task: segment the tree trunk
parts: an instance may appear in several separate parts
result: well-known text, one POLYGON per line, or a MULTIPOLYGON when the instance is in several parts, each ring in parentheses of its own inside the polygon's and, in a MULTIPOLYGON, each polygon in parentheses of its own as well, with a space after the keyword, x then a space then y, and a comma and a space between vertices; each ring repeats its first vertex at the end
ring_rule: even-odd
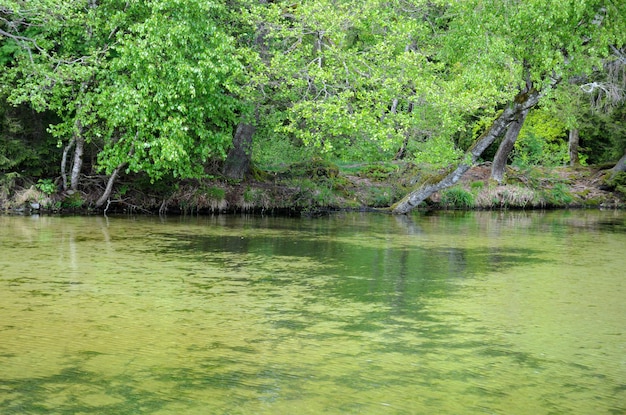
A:
POLYGON ((406 156, 406 151, 409 141, 410 136, 407 131, 407 133, 405 133, 405 137, 401 146, 394 157, 394 160, 403 160, 406 156))
POLYGON ((63 152, 61 163, 61 171, 63 191, 65 191, 68 189, 67 176, 66 167, 67 163, 67 159, 69 151, 75 143, 75 138, 72 138, 72 139, 64 149, 63 152))
POLYGON ((491 172, 491 179, 497 181, 500 185, 503 181, 509 155, 513 148, 528 113, 530 109, 527 109, 520 112, 517 118, 511 122, 501 143, 494 157, 491 172))
POLYGON ((82 125, 80 121, 76 121, 77 130, 74 137, 75 141, 75 145, 74 158, 70 181, 70 190, 76 191, 78 187, 83 160, 84 148, 85 141, 82 135, 82 125))
MULTIPOLYGON (((528 91, 528 88, 518 94, 515 98, 499 116, 494 121, 487 131, 484 132, 467 152, 465 156, 458 166, 441 180, 431 183, 425 183, 419 188, 411 192, 392 207, 392 212, 396 214, 406 214, 415 208, 423 201, 434 193, 457 183, 465 172, 470 169, 486 148, 490 146, 497 137, 502 135, 508 127, 510 123, 519 118, 521 112, 526 111, 536 105, 542 95, 533 88, 528 91)), ((559 80, 554 80, 555 85, 559 80)))
POLYGON ((228 153, 223 170, 223 175, 228 178, 240 180, 244 178, 246 174, 250 171, 252 147, 252 139, 256 129, 255 125, 243 122, 240 122, 236 129, 233 140, 233 146, 228 153))
POLYGON ((626 150, 625 153, 611 170, 611 174, 610 179, 614 178, 618 173, 622 172, 626 172, 626 150))
POLYGON ((108 201, 112 192, 113 185, 118 176, 120 171, 127 163, 122 163, 116 167, 113 171, 107 182, 105 190, 99 199, 96 201, 95 206, 96 208, 100 208, 104 203, 108 201))
POLYGON ((569 155, 570 159, 570 166, 575 167, 580 165, 579 155, 578 151, 579 147, 579 129, 571 129, 569 133, 568 148, 569 155))

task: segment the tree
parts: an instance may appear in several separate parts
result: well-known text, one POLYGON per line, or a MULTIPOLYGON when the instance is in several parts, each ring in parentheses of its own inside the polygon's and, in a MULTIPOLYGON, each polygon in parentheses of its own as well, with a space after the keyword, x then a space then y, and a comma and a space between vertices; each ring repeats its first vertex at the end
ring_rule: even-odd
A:
POLYGON ((424 200, 434 193, 457 183, 465 172, 469 170, 478 159, 485 149, 491 145, 497 137, 504 133, 508 127, 515 119, 519 119, 521 115, 537 104, 542 95, 535 89, 529 91, 525 90, 518 94, 511 104, 499 115, 490 127, 475 143, 468 151, 464 159, 453 170, 446 174, 441 179, 437 178, 434 181, 425 183, 419 188, 411 192, 392 207, 393 212, 397 214, 406 214, 416 207, 424 200))
MULTIPOLYGON (((242 75, 241 56, 220 21, 226 14, 226 9, 217 3, 195 0, 156 0, 148 2, 129 2, 118 0, 91 0, 87 2, 36 0, 27 4, 20 1, 11 2, 0 11, 15 33, 1 32, 21 50, 3 76, 3 81, 14 86, 9 98, 13 104, 28 103, 38 111, 54 111, 62 121, 49 129, 65 145, 61 173, 65 181, 66 157, 74 147, 74 155, 70 188, 77 190, 85 144, 98 144, 97 166, 113 179, 123 171, 145 173, 154 181, 168 175, 181 178, 198 177, 204 175, 204 162, 210 157, 224 158, 231 143, 233 127, 244 109, 237 97, 242 75)), ((111 189, 111 179, 100 204, 111 189)))
POLYGON ((2 10, 7 29, 3 34, 8 40, 8 45, 15 47, 14 57, 7 65, 8 69, 4 72, 2 82, 11 85, 10 102, 15 105, 26 103, 38 112, 49 111, 57 115, 60 121, 50 126, 50 131, 64 148, 61 164, 61 173, 64 189, 68 188, 66 170, 68 156, 73 147, 73 160, 69 188, 77 190, 82 169, 85 146, 101 136, 101 122, 97 115, 99 109, 97 100, 110 51, 116 40, 116 34, 127 27, 132 19, 142 15, 142 7, 120 0, 88 1, 84 2, 68 1, 33 0, 29 2, 11 1, 2 10))
POLYGON ((549 95, 554 87, 563 79, 590 72, 601 63, 608 53, 611 45, 620 45, 624 43, 623 33, 626 23, 626 6, 621 3, 606 3, 599 1, 588 1, 578 2, 559 0, 546 1, 532 0, 523 2, 487 0, 472 0, 450 4, 450 20, 446 32, 442 34, 442 52, 439 58, 448 63, 448 67, 459 68, 457 78, 466 79, 470 85, 496 86, 503 94, 494 94, 494 106, 502 105, 505 94, 515 93, 515 99, 511 100, 489 129, 477 141, 457 168, 438 182, 427 184, 411 192, 392 209, 396 213, 408 212, 433 193, 457 182, 462 175, 498 135, 502 134, 514 120, 519 120, 522 113, 537 104, 542 96, 549 95))
POLYGON ((275 133, 315 149, 322 154, 341 159, 377 160, 393 158, 397 153, 415 152, 421 142, 442 137, 456 128, 447 115, 453 114, 435 84, 434 69, 438 64, 428 59, 435 53, 431 39, 437 16, 444 11, 434 2, 391 2, 379 0, 337 2, 321 0, 314 2, 303 2, 287 7, 283 4, 270 5, 263 16, 268 32, 266 36, 270 57, 267 61, 267 77, 261 87, 273 104, 273 115, 267 119, 278 120, 275 133))
POLYGON ((579 148, 580 137, 579 136, 579 130, 576 128, 571 128, 568 134, 568 152, 570 160, 570 166, 575 167, 580 165, 579 148))
POLYGON ((511 122, 507 128, 506 132, 493 160, 491 171, 491 179, 499 183, 503 182, 508 159, 510 153, 513 149, 516 141, 523 126, 530 109, 525 109, 520 112, 511 122))
POLYGON ((199 0, 159 0, 149 3, 148 18, 131 26, 112 49, 114 55, 107 67, 103 87, 98 97, 98 117, 106 123, 106 129, 103 133, 104 147, 98 156, 99 164, 108 174, 123 164, 126 171, 146 173, 153 181, 167 175, 184 178, 204 176, 204 162, 210 157, 224 158, 232 140, 232 131, 242 107, 237 97, 238 79, 242 73, 239 53, 234 46, 234 40, 219 27, 219 15, 225 12, 216 4, 199 0))

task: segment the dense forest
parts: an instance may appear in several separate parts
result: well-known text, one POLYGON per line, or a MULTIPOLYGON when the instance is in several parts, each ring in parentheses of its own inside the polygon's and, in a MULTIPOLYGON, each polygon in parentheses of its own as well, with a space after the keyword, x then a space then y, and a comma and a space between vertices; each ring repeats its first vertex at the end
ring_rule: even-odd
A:
MULTIPOLYGON (((605 173, 594 183, 610 191, 626 190, 626 3, 618 0, 288 0, 1 0, 0 15, 0 202, 5 209, 28 205, 57 210, 65 208, 109 209, 110 205, 148 210, 290 207, 311 205, 384 206, 405 214, 435 194, 467 204, 473 191, 524 182, 552 183, 552 198, 568 199, 553 174, 556 168, 580 169, 590 165, 605 173), (488 168, 487 176, 451 193, 469 170, 478 165, 488 168), (347 176, 360 178, 370 194, 359 193, 347 176), (337 191, 343 192, 344 202, 338 203, 337 191), (373 183, 388 178, 387 187, 373 183)), ((519 196, 521 205, 547 205, 551 199, 519 196)))

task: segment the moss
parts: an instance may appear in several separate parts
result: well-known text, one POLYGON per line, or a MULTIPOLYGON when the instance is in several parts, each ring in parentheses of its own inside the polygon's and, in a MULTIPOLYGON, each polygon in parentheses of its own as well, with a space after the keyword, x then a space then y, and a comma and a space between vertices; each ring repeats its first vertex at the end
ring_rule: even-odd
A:
POLYGON ((252 178, 257 181, 261 182, 268 181, 274 178, 274 175, 268 172, 263 170, 256 166, 252 166, 250 172, 252 178))
POLYGON ((378 181, 383 181, 388 179, 396 173, 398 172, 399 168, 392 164, 377 164, 368 166, 363 170, 359 172, 359 176, 367 178, 378 181))
POLYGON ((339 167, 333 163, 319 158, 314 158, 307 161, 292 164, 285 175, 292 177, 306 177, 313 180, 321 178, 336 178, 339 174, 339 167))
POLYGON ((624 195, 626 195, 626 172, 618 172, 618 173, 607 176, 604 181, 605 186, 612 190, 622 193, 624 195))

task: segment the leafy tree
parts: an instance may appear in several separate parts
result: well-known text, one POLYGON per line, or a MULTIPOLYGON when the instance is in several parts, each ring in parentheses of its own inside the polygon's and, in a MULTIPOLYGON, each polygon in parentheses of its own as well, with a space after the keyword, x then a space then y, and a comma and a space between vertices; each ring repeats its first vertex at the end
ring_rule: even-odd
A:
POLYGON ((449 68, 458 68, 453 85, 465 84, 467 88, 477 91, 484 88, 485 92, 477 94, 478 99, 489 97, 494 107, 505 106, 492 125, 468 152, 466 158, 441 181, 429 184, 410 193, 393 208, 396 213, 406 213, 434 192, 456 183, 491 143, 506 130, 511 122, 518 120, 521 114, 536 105, 543 96, 550 95, 554 87, 561 81, 592 72, 608 54, 611 46, 621 47, 624 42, 623 34, 626 27, 626 6, 622 2, 549 0, 530 0, 525 2, 490 0, 469 0, 450 4, 448 29, 442 35, 442 51, 440 58, 449 63, 449 68))
POLYGON ((272 97, 277 111, 271 119, 278 121, 276 132, 298 143, 314 147, 321 153, 344 159, 387 159, 405 155, 408 149, 418 152, 420 142, 444 136, 456 127, 444 115, 453 113, 436 88, 433 69, 437 64, 428 60, 434 53, 431 37, 437 14, 441 12, 436 5, 426 2, 414 4, 376 0, 336 2, 324 1, 303 2, 287 7, 284 2, 267 8, 263 17, 268 23, 267 42, 271 47, 267 68, 268 77, 263 88, 272 97))
POLYGON ((534 165, 555 166, 560 166, 564 165, 568 162, 567 135, 567 130, 566 126, 562 120, 556 117, 547 110, 543 108, 536 108, 529 114, 516 142, 513 157, 513 163, 522 166, 534 165))
POLYGON ((65 189, 67 185, 65 163, 69 152, 74 146, 74 157, 70 187, 76 191, 82 167, 85 144, 97 135, 95 98, 99 84, 98 76, 107 58, 109 49, 115 40, 117 25, 125 14, 126 2, 111 0, 99 4, 94 0, 86 2, 34 0, 29 2, 15 1, 9 2, 3 10, 7 27, 12 29, 4 33, 10 48, 19 47, 3 76, 2 82, 11 86, 9 101, 15 105, 26 103, 39 112, 49 111, 57 115, 61 120, 49 129, 59 140, 59 146, 66 144, 63 154, 61 170, 65 189))
POLYGON ((127 170, 147 173, 154 181, 170 173, 175 177, 198 177, 204 174, 204 162, 211 156, 224 157, 232 138, 232 129, 242 108, 236 96, 242 68, 239 56, 231 38, 218 26, 218 15, 224 12, 219 5, 201 0, 150 1, 149 14, 145 20, 132 25, 113 48, 113 57, 108 64, 103 87, 97 96, 98 116, 107 123, 104 133, 104 147, 99 156, 100 165, 110 174, 119 164, 127 164, 127 170))
POLYGON ((99 147, 97 165, 114 179, 124 166, 127 171, 146 173, 153 181, 170 174, 175 177, 198 177, 204 173, 203 163, 210 157, 224 157, 232 138, 232 129, 242 109, 236 96, 241 83, 242 65, 232 37, 226 34, 220 21, 226 9, 218 3, 196 0, 155 0, 143 2, 129 2, 118 0, 61 1, 35 0, 29 4, 19 1, 11 2, 2 8, 4 19, 15 33, 3 32, 8 44, 21 47, 3 77, 3 83, 12 85, 10 100, 13 104, 27 103, 38 111, 53 111, 62 121, 49 129, 65 147, 61 171, 65 182, 65 161, 70 148, 75 148, 70 188, 77 189, 85 146, 90 143, 99 147))

